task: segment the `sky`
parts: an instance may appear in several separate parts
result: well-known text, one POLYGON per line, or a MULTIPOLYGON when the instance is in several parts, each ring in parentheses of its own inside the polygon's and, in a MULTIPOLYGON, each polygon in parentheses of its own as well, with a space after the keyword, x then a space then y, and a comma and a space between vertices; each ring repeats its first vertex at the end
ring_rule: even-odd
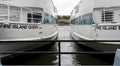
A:
POLYGON ((77 4, 80 0, 53 0, 53 2, 56 8, 57 8, 58 14, 59 15, 70 15, 70 14, 72 10, 77 4))

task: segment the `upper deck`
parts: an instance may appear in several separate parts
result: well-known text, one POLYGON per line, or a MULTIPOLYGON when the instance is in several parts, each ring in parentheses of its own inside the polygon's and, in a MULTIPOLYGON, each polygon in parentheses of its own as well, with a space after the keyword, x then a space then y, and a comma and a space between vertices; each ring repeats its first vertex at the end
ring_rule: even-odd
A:
POLYGON ((94 8, 104 8, 115 7, 119 7, 120 5, 120 0, 94 0, 94 8))
POLYGON ((0 0, 0 4, 4 4, 9 5, 23 7, 34 7, 41 8, 46 12, 50 12, 48 13, 54 14, 55 10, 55 7, 52 1, 53 0, 0 0))

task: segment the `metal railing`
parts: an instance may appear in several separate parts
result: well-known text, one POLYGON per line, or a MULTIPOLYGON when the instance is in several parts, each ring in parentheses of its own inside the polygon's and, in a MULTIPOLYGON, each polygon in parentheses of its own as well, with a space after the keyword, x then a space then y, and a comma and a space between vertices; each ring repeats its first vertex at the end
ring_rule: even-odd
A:
POLYGON ((58 44, 58 51, 56 52, 46 52, 48 51, 44 52, 37 52, 39 51, 35 52, 30 52, 28 51, 24 52, 16 51, 8 52, 10 51, 6 52, 0 52, 2 54, 58 54, 59 58, 58 57, 59 61, 59 66, 61 66, 61 54, 113 54, 116 52, 61 52, 61 43, 64 42, 120 42, 120 40, 45 40, 41 41, 9 41, 7 42, 1 41, 2 43, 15 42, 22 42, 20 43, 24 42, 22 43, 27 42, 57 42, 58 44))

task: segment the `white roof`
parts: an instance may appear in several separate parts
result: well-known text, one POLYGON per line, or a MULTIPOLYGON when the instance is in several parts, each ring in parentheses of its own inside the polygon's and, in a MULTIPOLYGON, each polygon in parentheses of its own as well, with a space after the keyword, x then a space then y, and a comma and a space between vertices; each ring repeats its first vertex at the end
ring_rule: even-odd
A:
POLYGON ((116 7, 120 6, 120 0, 95 0, 94 3, 94 7, 96 8, 98 8, 107 7, 105 8, 110 7, 116 7))

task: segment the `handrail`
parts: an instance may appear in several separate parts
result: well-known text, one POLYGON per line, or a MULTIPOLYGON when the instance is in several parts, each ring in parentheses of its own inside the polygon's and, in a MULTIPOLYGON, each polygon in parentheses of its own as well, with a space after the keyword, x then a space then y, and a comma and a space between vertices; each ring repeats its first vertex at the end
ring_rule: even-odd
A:
MULTIPOLYGON (((10 52, 12 51, 8 51, 4 52, 0 52, 2 54, 59 54, 59 52, 54 52, 56 51, 52 52, 54 51, 50 52, 52 51, 45 51, 43 52, 44 51, 40 52, 36 51, 38 52, 34 51, 30 51, 24 52, 14 51, 10 52)), ((60 54, 114 54, 116 52, 60 52, 60 54)))
POLYGON ((0 41, 1 42, 6 42, 4 43, 9 42, 120 42, 120 40, 37 40, 31 41, 33 40, 29 41, 24 41, 20 40, 22 41, 0 41))
MULTIPOLYGON (((33 51, 35 52, 31 51, 33 52, 28 51, 24 52, 20 51, 12 51, 0 52, 2 54, 58 54, 59 60, 59 66, 61 66, 61 54, 115 54, 115 52, 61 52, 61 42, 120 42, 120 40, 44 40, 40 41, 0 41, 1 42, 8 42, 6 43, 11 42, 58 42, 58 50, 56 53, 55 51, 49 52, 47 51, 43 52, 33 51)), ((21 43, 21 45, 22 45, 22 44, 21 43)))

